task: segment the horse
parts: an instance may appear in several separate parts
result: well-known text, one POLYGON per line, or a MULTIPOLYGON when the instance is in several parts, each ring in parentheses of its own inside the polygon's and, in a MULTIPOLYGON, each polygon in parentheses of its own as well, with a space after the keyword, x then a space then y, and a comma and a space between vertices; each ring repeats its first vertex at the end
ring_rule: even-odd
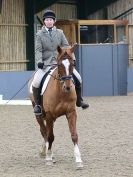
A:
MULTIPOLYGON (((74 51, 74 46, 68 47, 64 48, 58 47, 57 50, 58 52, 56 68, 51 75, 51 76, 46 89, 42 96, 42 101, 41 105, 43 112, 42 116, 39 116, 35 115, 36 119, 40 126, 40 130, 41 134, 44 139, 44 141, 42 153, 45 153, 45 160, 46 164, 53 164, 52 144, 54 140, 54 134, 53 129, 54 123, 58 117, 65 115, 67 119, 70 132, 72 141, 74 145, 74 152, 76 167, 78 169, 82 169, 83 167, 83 163, 81 157, 81 155, 78 144, 78 137, 76 125, 77 118, 76 107, 76 99, 77 99, 73 77, 72 78, 74 66, 74 61, 72 55, 74 51)), ((35 106, 34 99, 32 93, 30 93, 30 99, 34 108, 34 104, 35 106)), ((30 87, 32 83, 32 78, 29 83, 29 87, 30 87)))

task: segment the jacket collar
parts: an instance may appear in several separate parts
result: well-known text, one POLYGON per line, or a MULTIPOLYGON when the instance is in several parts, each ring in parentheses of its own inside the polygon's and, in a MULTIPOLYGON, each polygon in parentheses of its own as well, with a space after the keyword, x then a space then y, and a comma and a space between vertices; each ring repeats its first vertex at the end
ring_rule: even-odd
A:
MULTIPOLYGON (((43 25, 42 30, 44 33, 48 33, 48 28, 44 26, 43 25)), ((56 27, 54 26, 52 29, 52 33, 56 31, 56 27)))
MULTIPOLYGON (((42 28, 43 33, 47 35, 48 35, 49 38, 51 38, 49 34, 48 33, 47 29, 46 29, 44 25, 42 28)), ((54 26, 52 30, 52 39, 56 34, 56 29, 58 29, 54 26)))

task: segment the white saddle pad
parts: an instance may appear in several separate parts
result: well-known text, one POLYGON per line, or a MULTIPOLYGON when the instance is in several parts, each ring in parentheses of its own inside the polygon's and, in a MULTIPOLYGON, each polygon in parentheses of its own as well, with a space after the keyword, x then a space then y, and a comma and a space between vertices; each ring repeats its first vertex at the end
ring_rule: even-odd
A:
MULTIPOLYGON (((41 92, 41 94, 42 96, 45 91, 47 87, 49 81, 52 74, 56 68, 54 68, 54 69, 50 71, 50 72, 46 78, 43 84, 41 92)), ((30 93, 33 93, 32 88, 32 82, 30 88, 30 93)))

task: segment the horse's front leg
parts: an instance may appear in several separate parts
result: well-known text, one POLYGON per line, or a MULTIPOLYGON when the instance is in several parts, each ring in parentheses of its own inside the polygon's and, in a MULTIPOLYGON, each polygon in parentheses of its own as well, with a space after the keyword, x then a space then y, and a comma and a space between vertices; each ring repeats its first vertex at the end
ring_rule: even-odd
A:
POLYGON ((46 159, 46 165, 50 165, 54 162, 55 162, 54 158, 53 157, 52 148, 52 144, 54 140, 53 126, 54 122, 52 118, 51 117, 47 117, 46 119, 46 123, 47 135, 46 150, 46 156, 45 161, 46 159))
POLYGON ((81 157, 80 151, 78 145, 78 136, 76 128, 76 124, 77 116, 76 111, 72 111, 74 112, 69 113, 66 115, 68 122, 69 128, 71 135, 72 140, 74 144, 74 154, 76 161, 76 168, 79 169, 83 168, 83 163, 81 157))

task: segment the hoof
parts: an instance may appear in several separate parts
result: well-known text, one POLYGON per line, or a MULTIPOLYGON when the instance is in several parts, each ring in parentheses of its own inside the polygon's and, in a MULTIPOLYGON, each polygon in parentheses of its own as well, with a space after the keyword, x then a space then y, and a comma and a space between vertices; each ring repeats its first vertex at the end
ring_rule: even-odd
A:
POLYGON ((83 168, 83 163, 81 162, 77 162, 76 165, 76 170, 82 170, 83 168))
POLYGON ((52 162, 55 163, 56 163, 55 157, 52 157, 52 162))
POLYGON ((51 160, 46 160, 45 163, 48 167, 49 166, 53 165, 53 161, 51 160))

